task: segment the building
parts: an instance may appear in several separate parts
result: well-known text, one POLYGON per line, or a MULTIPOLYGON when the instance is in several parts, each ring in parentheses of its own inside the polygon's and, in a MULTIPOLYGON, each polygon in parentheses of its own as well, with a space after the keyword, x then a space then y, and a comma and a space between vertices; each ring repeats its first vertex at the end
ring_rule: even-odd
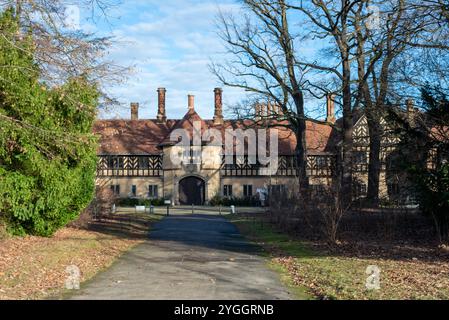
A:
MULTIPOLYGON (((224 164, 224 142, 208 145, 201 142, 184 148, 169 139, 172 133, 181 128, 191 135, 197 130, 205 131, 211 128, 221 132, 223 138, 227 129, 243 129, 265 126, 254 121, 227 120, 223 118, 222 103, 222 91, 219 87, 214 90, 215 100, 215 115, 213 119, 204 119, 195 111, 194 96, 188 95, 188 107, 183 119, 166 119, 166 90, 161 87, 158 91, 158 113, 156 119, 139 119, 139 104, 131 103, 131 120, 100 120, 96 122, 94 131, 100 136, 99 162, 97 173, 97 185, 112 188, 118 197, 157 198, 171 199, 175 204, 192 205, 206 204, 216 195, 241 198, 255 195, 257 190, 282 189, 297 183, 297 171, 295 167, 294 154, 296 139, 293 133, 278 123, 271 121, 270 130, 274 128, 279 130, 279 157, 278 170, 267 176, 260 164, 250 164, 247 155, 231 164, 224 164), (199 161, 195 164, 185 161, 178 163, 171 159, 175 153, 191 160, 202 155, 208 154, 208 161, 199 161), (199 129, 195 124, 200 124, 199 129)), ((317 190, 332 183, 336 173, 336 165, 341 144, 338 131, 339 121, 335 117, 333 97, 329 96, 327 106, 327 124, 308 121, 306 134, 308 162, 307 171, 312 187, 317 190)), ((356 152, 355 161, 356 191, 359 196, 363 196, 367 188, 367 172, 369 154, 366 118, 362 115, 355 120, 354 137, 356 152)), ((398 187, 394 175, 388 174, 386 164, 382 171, 381 193, 396 192, 398 187)), ((386 160, 387 154, 396 142, 387 137, 383 141, 382 158, 386 160)), ((272 107, 268 104, 256 106, 258 115, 269 115, 272 107)))

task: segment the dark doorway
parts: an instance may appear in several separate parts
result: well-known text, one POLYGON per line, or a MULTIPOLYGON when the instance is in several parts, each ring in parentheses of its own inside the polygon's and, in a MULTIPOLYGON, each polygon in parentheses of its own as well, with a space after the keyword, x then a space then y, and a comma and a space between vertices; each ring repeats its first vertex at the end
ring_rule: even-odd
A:
POLYGON ((183 179, 179 183, 179 201, 181 205, 204 205, 205 201, 205 183, 202 179, 195 177, 188 177, 183 179))

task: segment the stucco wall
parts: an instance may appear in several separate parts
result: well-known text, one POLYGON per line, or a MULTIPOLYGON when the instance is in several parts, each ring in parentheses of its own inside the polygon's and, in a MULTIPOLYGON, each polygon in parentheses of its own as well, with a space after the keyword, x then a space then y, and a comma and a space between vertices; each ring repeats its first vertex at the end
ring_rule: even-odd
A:
POLYGON ((112 185, 120 185, 120 193, 119 197, 124 198, 131 196, 132 186, 135 185, 137 189, 137 197, 142 198, 148 198, 149 185, 157 185, 160 198, 164 197, 163 190, 163 179, 161 178, 147 177, 149 178, 136 178, 120 177, 121 178, 112 177, 110 178, 97 178, 96 184, 103 187, 109 187, 112 185))

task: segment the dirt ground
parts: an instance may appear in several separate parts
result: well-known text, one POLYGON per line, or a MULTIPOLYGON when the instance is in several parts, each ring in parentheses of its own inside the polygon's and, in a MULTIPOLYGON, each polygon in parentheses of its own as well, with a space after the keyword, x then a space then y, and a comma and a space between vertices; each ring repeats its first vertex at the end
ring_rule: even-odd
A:
POLYGON ((159 220, 155 217, 120 214, 112 218, 88 224, 83 228, 67 227, 58 231, 52 238, 46 238, 29 236, 24 238, 18 237, 11 237, 3 235, 0 239, 0 300, 19 299, 39 299, 55 297, 64 292, 66 280, 69 275, 66 269, 71 265, 78 267, 81 273, 81 282, 88 280, 96 274, 110 266, 118 257, 138 244, 144 241, 153 220, 159 220))

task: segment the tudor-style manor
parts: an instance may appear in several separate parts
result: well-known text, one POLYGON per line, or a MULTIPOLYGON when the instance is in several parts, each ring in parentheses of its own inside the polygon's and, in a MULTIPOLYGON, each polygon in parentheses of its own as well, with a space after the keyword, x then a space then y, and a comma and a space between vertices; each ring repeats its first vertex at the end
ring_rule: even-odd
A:
MULTIPOLYGON (((208 154, 210 158, 198 165, 183 162, 178 164, 172 161, 170 155, 184 152, 169 137, 174 130, 182 129, 191 134, 195 130, 194 123, 201 123, 201 130, 216 129, 224 133, 228 129, 243 129, 254 127, 255 122, 261 128, 263 121, 251 121, 227 120, 223 118, 222 91, 219 87, 214 90, 215 100, 215 115, 213 119, 203 119, 195 110, 194 97, 189 94, 187 111, 182 119, 166 119, 166 90, 161 87, 158 91, 158 113, 156 119, 139 119, 139 104, 131 103, 131 120, 99 120, 95 126, 95 131, 101 138, 97 179, 97 185, 112 188, 118 197, 159 198, 170 199, 174 204, 191 205, 204 205, 216 195, 241 198, 255 195, 258 190, 281 190, 295 184, 297 180, 297 171, 294 165, 294 153, 296 142, 294 134, 279 123, 278 129, 279 139, 279 171, 269 176, 262 174, 261 165, 249 165, 247 157, 242 163, 224 164, 223 144, 192 146, 189 156, 193 157, 208 154), (202 152, 198 153, 194 152, 199 147, 202 152)), ((332 182, 340 148, 340 139, 337 130, 331 125, 307 122, 308 173, 312 187, 317 190, 332 182)), ((356 183, 356 195, 361 196, 366 193, 367 185, 368 157, 369 153, 366 118, 362 115, 355 119, 354 137, 356 152, 354 168, 356 183)), ((381 184, 381 194, 385 197, 393 197, 399 194, 398 176, 387 170, 386 162, 387 156, 397 142, 387 134, 383 142, 382 158, 384 162, 381 184)), ((340 120, 336 120, 333 99, 328 97, 326 122, 339 127, 340 120)), ((258 105, 256 114, 265 118, 272 112, 270 105, 258 105)))

